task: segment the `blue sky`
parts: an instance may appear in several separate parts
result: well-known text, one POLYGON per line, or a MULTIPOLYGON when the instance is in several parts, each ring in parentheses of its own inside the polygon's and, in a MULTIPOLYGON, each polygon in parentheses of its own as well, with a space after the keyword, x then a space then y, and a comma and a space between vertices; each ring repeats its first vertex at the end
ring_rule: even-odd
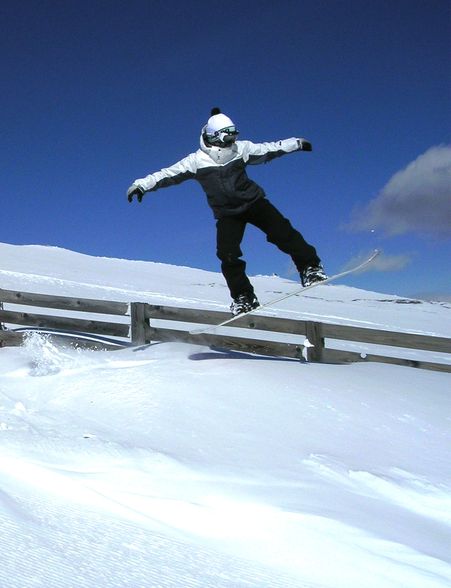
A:
MULTIPOLYGON (((269 198, 317 248, 329 274, 341 269, 347 261, 379 246, 384 253, 377 271, 360 275, 347 283, 377 291, 412 296, 434 293, 451 296, 450 256, 451 78, 449 0, 299 0, 228 2, 157 0, 22 0, 3 0, 0 10, 2 208, 0 241, 15 244, 47 244, 99 256, 147 260, 217 270, 214 219, 200 187, 194 180, 149 194, 141 205, 127 203, 125 192, 133 180, 170 165, 198 148, 199 133, 213 106, 219 106, 240 128, 240 138, 258 142, 297 136, 306 137, 313 143, 313 153, 293 153, 264 166, 251 166, 248 174, 264 187, 269 198)), ((249 227, 242 245, 250 274, 276 274, 295 278, 289 258, 270 245, 256 229, 249 227)))

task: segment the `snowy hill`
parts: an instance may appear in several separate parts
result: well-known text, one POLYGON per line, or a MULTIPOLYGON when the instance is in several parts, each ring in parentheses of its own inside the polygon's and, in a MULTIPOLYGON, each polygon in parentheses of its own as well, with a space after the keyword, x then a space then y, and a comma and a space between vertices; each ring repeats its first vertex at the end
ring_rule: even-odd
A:
MULTIPOLYGON (((449 456, 451 422, 449 374, 379 364, 319 365, 278 358, 268 358, 179 343, 156 344, 139 351, 128 349, 112 352, 78 351, 61 348, 35 333, 22 348, 0 348, 0 583, 3 588, 25 588, 43 585, 49 588, 250 588, 439 588, 451 583, 451 476, 449 456)), ((226 310, 229 295, 219 274, 153 263, 91 257, 57 248, 0 244, 0 287, 24 291, 226 310)), ((317 319, 450 337, 449 304, 419 303, 339 285, 317 287, 309 297, 288 300, 272 311, 281 316, 317 319)), ((262 302, 293 287, 293 282, 276 277, 260 276, 252 279, 262 302)))

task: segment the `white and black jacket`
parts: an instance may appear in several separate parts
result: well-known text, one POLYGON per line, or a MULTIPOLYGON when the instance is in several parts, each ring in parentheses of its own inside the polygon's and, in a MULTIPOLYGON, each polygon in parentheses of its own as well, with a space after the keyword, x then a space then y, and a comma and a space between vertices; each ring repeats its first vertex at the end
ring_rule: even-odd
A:
POLYGON ((147 192, 177 184, 189 179, 195 179, 200 183, 207 196, 208 202, 213 211, 215 218, 242 213, 257 200, 266 197, 263 189, 248 177, 246 171, 247 165, 264 163, 291 152, 302 150, 302 139, 292 138, 278 141, 255 144, 249 141, 237 141, 230 147, 223 148, 206 145, 201 135, 200 142, 200 149, 184 158, 170 167, 162 169, 143 178, 135 180, 133 184, 147 192))

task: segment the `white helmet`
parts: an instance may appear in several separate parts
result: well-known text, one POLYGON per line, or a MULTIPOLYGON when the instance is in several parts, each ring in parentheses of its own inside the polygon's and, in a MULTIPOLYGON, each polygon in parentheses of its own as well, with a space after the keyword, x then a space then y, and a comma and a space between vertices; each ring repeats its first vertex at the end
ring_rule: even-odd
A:
POLYGON ((208 120, 203 130, 203 135, 207 143, 217 146, 224 147, 232 145, 236 140, 238 133, 235 125, 231 119, 222 113, 219 108, 213 108, 211 112, 211 116, 208 120))

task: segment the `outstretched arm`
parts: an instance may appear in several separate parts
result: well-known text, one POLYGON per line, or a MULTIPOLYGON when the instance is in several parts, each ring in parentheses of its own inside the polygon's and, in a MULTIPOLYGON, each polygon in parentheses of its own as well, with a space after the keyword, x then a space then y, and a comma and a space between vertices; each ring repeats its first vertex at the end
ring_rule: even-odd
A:
POLYGON ((132 202, 135 196, 140 203, 144 194, 150 191, 154 191, 160 188, 178 184, 195 176, 196 168, 194 153, 167 168, 164 168, 143 178, 136 179, 127 191, 128 202, 132 202))
POLYGON ((244 148, 243 155, 244 161, 249 164, 256 164, 265 163, 283 155, 296 151, 312 151, 312 146, 310 142, 302 138, 290 138, 278 141, 261 143, 253 143, 249 141, 243 141, 244 148))

